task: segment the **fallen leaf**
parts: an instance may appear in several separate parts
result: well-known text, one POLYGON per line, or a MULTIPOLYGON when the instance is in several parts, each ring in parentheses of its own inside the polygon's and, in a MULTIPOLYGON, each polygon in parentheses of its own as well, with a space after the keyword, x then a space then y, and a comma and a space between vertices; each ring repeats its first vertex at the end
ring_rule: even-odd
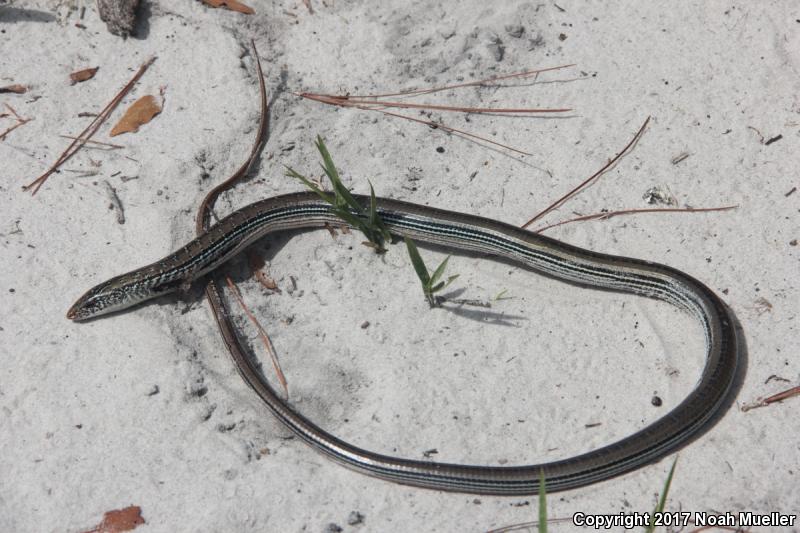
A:
POLYGON ((137 506, 130 506, 125 508, 111 511, 104 513, 102 521, 96 526, 91 529, 85 531, 84 533, 118 533, 130 531, 141 525, 146 523, 141 514, 141 508, 137 506))
POLYGON ((11 93, 22 94, 27 93, 28 87, 23 85, 18 84, 8 85, 9 86, 0 87, 0 93, 11 93))
POLYGON ((88 68, 77 71, 70 74, 71 84, 73 85, 80 82, 86 81, 94 77, 99 68, 98 66, 93 68, 88 68))
POLYGON ((248 6, 236 0, 203 0, 204 3, 212 7, 216 8, 223 7, 233 11, 235 11, 246 14, 255 14, 254 10, 248 6))
POLYGON ((155 116, 161 112, 161 107, 155 97, 151 95, 147 95, 140 98, 129 107, 123 116, 112 129, 110 135, 112 137, 123 133, 136 132, 140 126, 146 124, 155 116))

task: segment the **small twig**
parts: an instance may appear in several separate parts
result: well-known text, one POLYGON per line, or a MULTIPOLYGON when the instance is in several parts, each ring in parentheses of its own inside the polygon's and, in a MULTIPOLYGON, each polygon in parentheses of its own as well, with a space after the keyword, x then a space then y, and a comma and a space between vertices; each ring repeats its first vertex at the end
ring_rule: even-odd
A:
POLYGON ((64 169, 64 172, 71 172, 77 174, 76 178, 82 178, 96 176, 99 174, 99 170, 95 169, 86 170, 70 169, 64 169))
POLYGON ((89 125, 79 134, 77 140, 74 140, 46 172, 27 185, 23 186, 23 190, 27 190, 32 189, 32 194, 35 195, 51 174, 57 171, 58 167, 71 157, 91 138, 119 104, 124 97, 132 88, 154 61, 157 57, 153 56, 141 65, 135 74, 89 125))
POLYGON ((469 140, 476 140, 490 144, 524 155, 532 155, 531 153, 491 140, 487 138, 445 125, 426 120, 421 119, 383 110, 355 106, 360 109, 380 112, 386 115, 392 116, 419 123, 429 126, 435 129, 440 129, 456 135, 467 138, 469 140))
MULTIPOLYGON (((19 127, 33 120, 32 118, 24 118, 19 115, 11 106, 4 102, 4 106, 8 109, 15 119, 17 123, 0 133, 0 141, 3 141, 8 134, 19 127)), ((2 117, 8 116, 8 114, 3 114, 2 117)))
POLYGON ((303 0, 304 5, 305 5, 309 12, 309 14, 314 14, 314 11, 311 4, 310 0, 303 0))
POLYGON ((289 395, 287 381, 281 368, 273 345, 268 335, 256 318, 245 304, 238 289, 230 277, 226 276, 226 281, 232 293, 237 301, 248 317, 252 324, 256 327, 258 334, 271 358, 277 376, 287 396, 289 395))
POLYGON ((112 207, 116 212, 117 216, 117 222, 120 224, 124 224, 125 222, 124 210, 121 203, 116 191, 113 187, 107 180, 103 180, 103 184, 112 207))
POLYGON ((0 141, 3 141, 7 135, 19 127, 29 122, 34 119, 27 119, 20 121, 16 124, 8 128, 1 133, 0 134, 0 141))
POLYGON ((18 114, 13 107, 6 103, 4 103, 4 106, 13 114, 17 121, 22 121, 31 120, 29 119, 25 119, 18 114))
MULTIPOLYGON (((104 142, 88 139, 84 141, 88 144, 95 144, 100 146, 104 146, 113 149, 122 149, 127 147, 121 145, 104 142)), ((73 140, 81 140, 80 138, 68 135, 59 135, 60 137, 73 140)))
POLYGON ((759 143, 764 144, 765 139, 763 135, 760 131, 760 130, 752 126, 747 126, 747 128, 753 130, 759 137, 759 143))
POLYGON ((756 408, 764 407, 770 404, 784 400, 794 396, 800 395, 800 386, 796 386, 763 399, 759 398, 754 402, 741 406, 740 410, 743 412, 756 408))
POLYGON ((642 135, 650 121, 651 117, 649 115, 643 124, 628 144, 615 156, 610 160, 599 170, 576 187, 544 209, 520 227, 525 228, 551 211, 559 207, 569 199, 591 183, 613 166, 617 162, 635 145, 642 135))
POLYGON ((355 107, 359 108, 374 107, 378 110, 385 108, 418 109, 440 111, 448 111, 479 114, 515 115, 522 114, 559 113, 573 111, 569 108, 490 108, 455 106, 449 106, 429 104, 421 104, 398 102, 374 101, 360 98, 348 97, 341 97, 330 94, 307 93, 291 93, 296 96, 324 103, 345 107, 355 107))
POLYGON ((783 138, 782 134, 780 134, 778 135, 773 137, 769 139, 764 142, 764 145, 767 146, 782 139, 783 138))
POLYGON ((602 220, 609 219, 616 216, 646 213, 661 212, 710 212, 731 210, 740 207, 737 205, 728 206, 707 208, 659 208, 631 209, 592 214, 578 217, 545 226, 532 231, 539 233, 555 227, 570 223, 597 219, 602 220))
POLYGON ((23 94, 27 92, 28 88, 27 86, 19 84, 7 85, 9 86, 0 87, 0 94, 7 93, 23 94))
POLYGON ((689 152, 683 152, 683 153, 679 155, 672 159, 671 164, 676 165, 686 159, 690 156, 689 152))
POLYGON ((559 66, 520 72, 504 75, 492 77, 476 81, 438 87, 423 89, 413 90, 395 93, 389 93, 369 95, 351 95, 350 98, 379 98, 399 96, 417 96, 425 94, 429 94, 446 90, 483 85, 494 82, 508 79, 534 76, 538 76, 540 73, 562 69, 574 66, 576 64, 568 64, 559 66))

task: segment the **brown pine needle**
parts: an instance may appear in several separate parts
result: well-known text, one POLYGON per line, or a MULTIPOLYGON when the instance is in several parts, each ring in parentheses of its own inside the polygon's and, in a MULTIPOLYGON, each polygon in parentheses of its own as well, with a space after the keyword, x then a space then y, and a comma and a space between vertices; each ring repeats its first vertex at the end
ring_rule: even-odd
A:
POLYGON ((268 103, 262 69, 255 42, 251 41, 254 57, 256 62, 259 85, 261 111, 259 124, 255 140, 247 159, 231 176, 212 189, 206 196, 199 206, 196 221, 196 233, 199 235, 205 232, 205 225, 211 213, 213 205, 220 194, 229 188, 236 182, 244 177, 254 163, 266 137, 268 126, 268 103))
POLYGON ((506 108, 451 106, 428 104, 417 104, 402 102, 387 102, 376 99, 395 96, 411 97, 451 89, 480 85, 501 80, 537 75, 540 73, 575 66, 571 64, 541 69, 521 72, 458 84, 396 93, 390 93, 371 95, 334 95, 308 92, 300 93, 291 93, 299 97, 331 105, 354 108, 369 111, 377 111, 387 115, 423 124, 474 140, 483 142, 524 155, 532 155, 522 150, 490 140, 484 137, 448 126, 430 121, 387 111, 386 108, 402 108, 482 114, 513 116, 542 113, 557 113, 570 112, 571 108, 506 108))
POLYGON ((360 99, 379 98, 399 96, 418 96, 424 94, 429 94, 446 90, 483 85, 507 79, 528 77, 537 75, 544 72, 552 71, 572 67, 576 64, 569 64, 553 67, 519 72, 506 75, 497 76, 475 81, 432 88, 413 90, 395 93, 390 93, 367 95, 351 95, 350 98, 360 99))
POLYGON ((34 119, 25 119, 17 121, 17 123, 0 133, 0 141, 3 141, 9 133, 29 122, 34 119))
POLYGON ((46 172, 27 185, 23 186, 23 190, 27 190, 32 189, 32 195, 35 195, 41 187, 52 174, 57 171, 58 167, 80 150, 83 146, 96 132, 154 61, 157 57, 153 56, 141 65, 135 74, 127 83, 94 119, 90 123, 66 149, 46 172))
POLYGON ((252 324, 256 327, 258 334, 271 358, 277 377, 281 384, 288 397, 288 385, 285 377, 279 363, 278 358, 273 345, 269 337, 266 332, 244 302, 240 293, 234 282, 230 277, 226 276, 226 281, 232 293, 237 301, 248 317, 252 324))
POLYGON ((687 212, 691 213, 698 212, 706 212, 725 211, 738 208, 738 205, 717 207, 705 208, 656 208, 634 209, 622 210, 592 214, 578 217, 545 226, 532 231, 535 233, 540 233, 555 227, 570 223, 591 220, 605 220, 616 216, 646 213, 663 212, 687 212))
MULTIPOLYGON (((113 149, 119 149, 126 148, 125 146, 111 143, 103 142, 89 139, 85 139, 87 144, 93 144, 107 147, 113 149)), ((59 135, 60 137, 73 140, 80 140, 80 138, 78 137, 67 135, 59 135)))
POLYGON ((551 211, 559 207, 569 199, 602 175, 624 156, 638 141, 649 123, 651 117, 649 115, 643 124, 629 143, 614 157, 610 160, 599 170, 576 187, 563 196, 525 223, 520 227, 525 228, 551 211))
POLYGON ((479 114, 489 114, 506 115, 560 113, 573 111, 569 108, 488 108, 438 105, 430 104, 418 104, 399 102, 373 101, 350 97, 348 98, 332 95, 313 93, 292 93, 297 96, 333 105, 362 108, 367 107, 373 107, 379 110, 383 108, 403 108, 470 113, 479 114))
MULTIPOLYGON (((4 106, 8 109, 15 119, 18 122, 0 133, 0 141, 5 140, 6 136, 13 131, 19 127, 33 120, 32 118, 24 118, 19 115, 11 106, 4 102, 4 106)), ((1 117, 8 117, 9 115, 4 113, 1 117)))
POLYGON ((752 403, 741 406, 741 411, 745 412, 755 408, 765 407, 767 405, 787 399, 791 397, 800 395, 800 386, 791 388, 763 399, 759 399, 752 403))
POLYGON ((359 109, 370 111, 376 111, 391 116, 423 124, 436 129, 440 129, 469 139, 476 140, 490 144, 524 155, 532 155, 531 153, 506 145, 472 133, 428 120, 421 119, 384 110, 366 107, 355 106, 359 109))
POLYGON ((781 401, 790 397, 800 395, 800 386, 798 386, 776 394, 765 399, 763 403, 768 404, 776 402, 781 401))
POLYGON ((4 103, 4 105, 11 113, 15 117, 17 121, 23 121, 32 120, 30 119, 25 119, 18 114, 13 107, 6 103, 4 103))

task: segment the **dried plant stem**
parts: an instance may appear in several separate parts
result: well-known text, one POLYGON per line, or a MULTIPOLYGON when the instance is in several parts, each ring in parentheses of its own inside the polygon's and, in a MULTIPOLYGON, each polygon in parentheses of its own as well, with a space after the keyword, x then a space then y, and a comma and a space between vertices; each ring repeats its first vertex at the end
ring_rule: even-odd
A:
POLYGON ((447 111, 480 114, 515 115, 524 114, 559 113, 571 111, 570 108, 489 108, 457 106, 449 106, 429 104, 419 104, 400 102, 374 101, 366 99, 313 93, 291 93, 297 96, 323 103, 345 107, 354 107, 362 109, 375 107, 378 111, 385 108, 420 109, 424 110, 447 111))
POLYGON ((591 220, 605 220, 616 216, 660 212, 686 212, 690 213, 724 211, 734 209, 740 207, 737 205, 728 206, 705 208, 650 208, 621 210, 608 212, 598 213, 582 216, 552 224, 533 230, 536 234, 555 227, 570 223, 591 220))
POLYGON ((426 125, 436 129, 441 129, 450 133, 472 140, 476 140, 490 144, 524 155, 532 155, 531 153, 506 145, 472 133, 428 120, 421 119, 383 110, 365 108, 361 108, 365 110, 377 111, 387 115, 396 117, 426 125))
POLYGON ((628 144, 614 157, 610 160, 599 170, 580 184, 529 220, 520 227, 525 228, 551 211, 559 207, 569 199, 598 178, 609 169, 625 155, 637 142, 642 135, 648 124, 651 117, 649 115, 643 124, 628 144))
POLYGON ((243 300, 240 292, 231 278, 226 276, 226 281, 231 292, 251 322, 256 327, 259 336, 266 349, 269 354, 278 379, 282 386, 288 397, 288 383, 282 370, 275 350, 270 338, 259 322, 246 305, 243 300))
POLYGON ((800 395, 800 385, 795 387, 791 388, 763 399, 759 399, 753 403, 744 405, 741 407, 741 411, 745 412, 755 408, 765 407, 770 404, 784 400, 794 396, 800 395))
MULTIPOLYGON (((110 143, 88 139, 86 139, 85 142, 87 144, 95 144, 95 145, 107 147, 111 149, 121 149, 125 148, 125 146, 117 144, 110 143)), ((78 137, 68 135, 59 135, 60 137, 73 140, 82 140, 78 137)))
MULTIPOLYGON (((2 132, 0 132, 0 141, 3 141, 7 135, 19 127, 33 120, 32 118, 24 118, 19 115, 10 105, 4 104, 5 106, 16 119, 17 123, 8 128, 2 132)), ((4 114, 3 116, 9 116, 4 114)))
POLYGON ((569 64, 559 66, 525 71, 504 75, 492 77, 476 81, 437 87, 400 92, 368 95, 351 95, 350 98, 379 98, 401 96, 417 96, 425 94, 429 94, 446 90, 468 87, 484 85, 495 82, 509 79, 536 76, 545 72, 558 70, 575 66, 575 64, 569 64))

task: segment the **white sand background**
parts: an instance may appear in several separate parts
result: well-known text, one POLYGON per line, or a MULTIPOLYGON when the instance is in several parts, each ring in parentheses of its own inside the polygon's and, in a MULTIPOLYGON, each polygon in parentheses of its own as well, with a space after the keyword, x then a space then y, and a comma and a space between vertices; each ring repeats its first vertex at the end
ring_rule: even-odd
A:
MULTIPOLYGON (((545 220, 553 222, 606 209, 645 208, 644 193, 655 185, 671 191, 680 206, 740 205, 728 213, 645 215, 561 226, 546 233, 578 246, 665 263, 697 277, 723 296, 741 323, 747 348, 746 375, 733 406, 712 429, 680 452, 668 510, 797 514, 800 498, 797 399, 744 413, 738 406, 798 384, 798 256, 800 188, 800 13, 795 2, 506 2, 312 1, 313 15, 299 2, 249 1, 257 13, 249 17, 186 0, 146 1, 138 36, 125 40, 108 34, 90 2, 17 1, 0 7, 0 85, 29 84, 27 95, 0 94, 0 102, 33 119, 0 141, 0 310, 0 532, 80 532, 98 523, 105 511, 138 504, 147 523, 135 531, 155 531, 481 531, 536 519, 536 498, 473 496, 400 486, 347 470, 314 452, 277 423, 235 372, 204 301, 194 292, 86 324, 71 323, 63 315, 79 294, 101 281, 164 256, 192 238, 196 207, 209 189, 236 169, 248 154, 258 117, 256 76, 248 41, 258 44, 272 98, 271 134, 252 178, 217 202, 220 216, 257 199, 303 188, 283 175, 283 164, 317 174, 316 134, 323 135, 349 186, 364 193, 370 179, 378 194, 521 224, 596 170, 626 144, 648 115, 654 118, 635 150, 595 185, 545 220), (420 99, 425 102, 478 106, 571 107, 569 119, 505 118, 432 113, 429 117, 532 152, 516 158, 414 123, 303 101, 287 91, 375 93, 454 83, 566 63, 578 66, 509 87, 470 88, 420 99), (148 56, 159 57, 96 138, 107 141, 111 126, 134 99, 166 87, 165 110, 139 132, 114 138, 124 150, 84 149, 62 168, 100 171, 89 178, 65 171, 55 175, 34 198, 20 188, 46 169, 89 119, 77 114, 100 111, 148 56), (125 209, 124 226, 109 207, 103 180, 114 186, 125 209), (70 87, 68 73, 99 65, 96 79, 70 87), (353 511, 364 516, 359 524, 347 524, 353 511)), ((226 267, 272 336, 289 380, 291 402, 323 427, 348 441, 378 452, 443 461, 509 465, 559 459, 614 441, 653 421, 677 404, 695 384, 703 362, 700 331, 690 318, 664 304, 634 297, 580 289, 482 258, 455 254, 450 263, 459 297, 488 300, 505 289, 508 297, 487 308, 428 309, 402 245, 380 258, 359 244, 361 237, 316 231, 268 240, 256 246, 283 291, 279 296, 259 287, 242 259, 226 267)), ((651 511, 672 462, 672 457, 611 480, 548 497, 549 515, 651 511)), ((241 321, 269 376, 273 373, 251 326, 241 321)), ((431 265, 443 257, 441 250, 422 249, 431 265)), ((552 532, 577 530, 569 523, 551 525, 552 532)), ((799 525, 755 531, 800 531, 799 525)))

